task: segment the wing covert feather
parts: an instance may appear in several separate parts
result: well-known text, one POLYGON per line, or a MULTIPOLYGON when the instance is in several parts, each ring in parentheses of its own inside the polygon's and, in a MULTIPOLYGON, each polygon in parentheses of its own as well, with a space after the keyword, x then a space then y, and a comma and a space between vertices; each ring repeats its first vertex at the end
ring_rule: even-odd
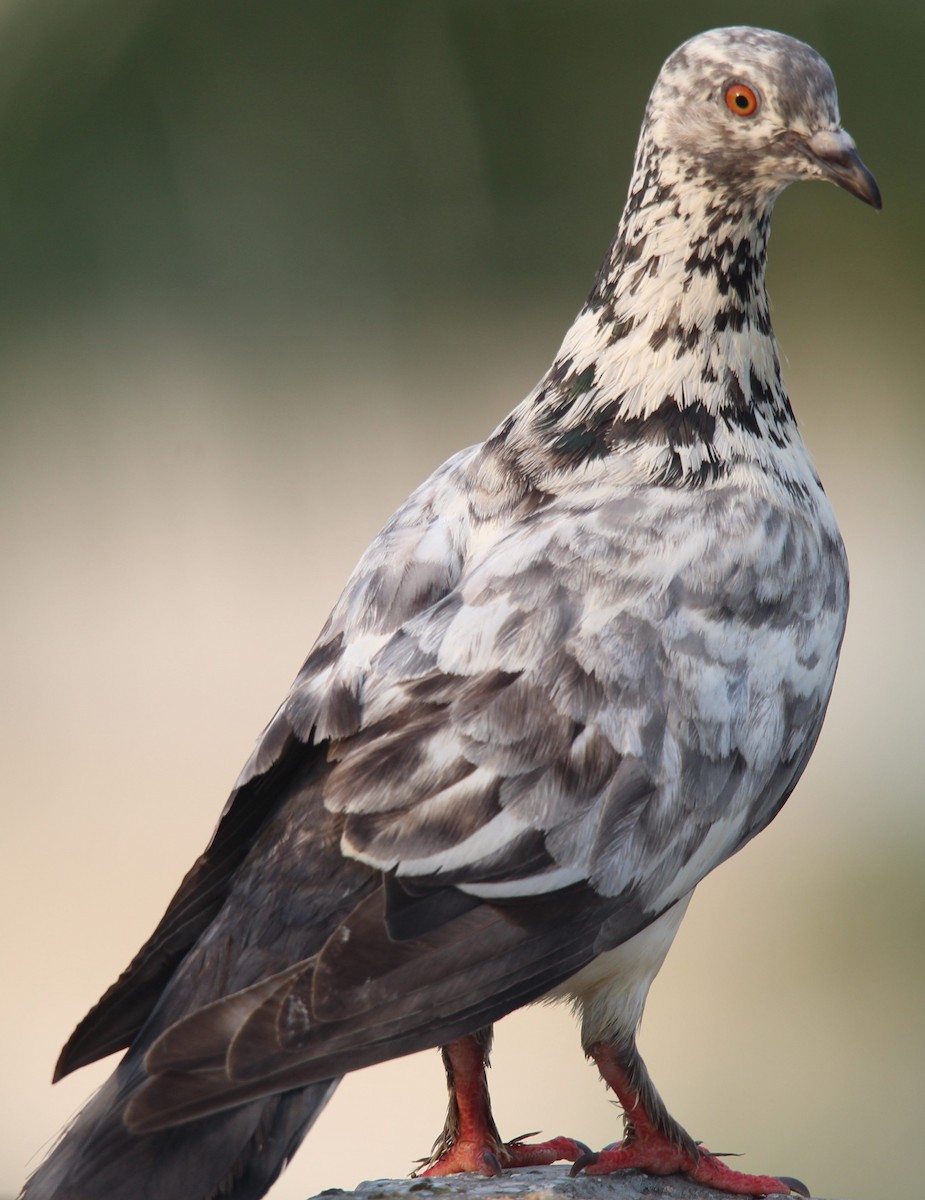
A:
POLYGON ((374 652, 358 685, 363 717, 357 732, 332 742, 324 802, 347 817, 344 851, 382 869, 437 886, 449 879, 486 897, 527 894, 530 886, 518 864, 526 835, 542 836, 549 861, 531 877, 538 893, 555 881, 586 879, 608 896, 636 889, 654 911, 678 898, 769 820, 806 758, 796 750, 818 733, 834 668, 841 611, 818 581, 834 575, 841 547, 821 541, 812 525, 782 520, 771 500, 739 487, 715 488, 694 508, 672 488, 631 492, 600 504, 591 485, 585 497, 545 500, 515 526, 481 538, 449 596, 410 618, 374 652), (763 532, 761 571, 755 565, 755 529, 763 532), (503 890, 505 847, 510 888, 503 890), (745 530, 739 543, 728 529, 745 530))

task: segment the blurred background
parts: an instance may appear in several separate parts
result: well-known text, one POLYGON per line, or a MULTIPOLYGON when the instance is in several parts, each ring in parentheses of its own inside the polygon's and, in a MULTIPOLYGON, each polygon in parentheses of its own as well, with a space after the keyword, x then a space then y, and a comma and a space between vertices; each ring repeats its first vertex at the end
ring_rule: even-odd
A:
MULTIPOLYGON (((842 525, 853 568, 853 606, 839 679, 821 744, 792 802, 766 834, 702 886, 648 1005, 641 1047, 672 1112, 713 1149, 745 1151, 742 1168, 798 1175, 820 1196, 900 1200, 922 1194, 912 1157, 925 1111, 925 807, 922 803, 922 648, 920 602, 925 584, 922 367, 925 157, 921 101, 925 8, 908 0, 779 0, 765 4, 523 0, 0 0, 0 612, 4 754, 3 987, 0 993, 0 1194, 10 1195, 112 1064, 86 1069, 52 1089, 49 1076, 62 1041, 145 939, 212 828, 236 773, 295 673, 356 558, 399 500, 453 450, 484 437, 537 380, 586 294, 618 220, 646 95, 665 55, 697 30, 747 19, 807 39, 829 59, 839 82, 844 120, 884 190, 882 216, 827 186, 792 188, 775 216, 770 283, 790 391, 842 525)), ((432 1052, 349 1077, 271 1196, 283 1200, 410 1170, 442 1126, 444 1097, 439 1057, 432 1052)), ((572 1134, 597 1147, 617 1136, 618 1121, 566 1011, 538 1009, 509 1018, 499 1026, 493 1092, 503 1133, 572 1134)))

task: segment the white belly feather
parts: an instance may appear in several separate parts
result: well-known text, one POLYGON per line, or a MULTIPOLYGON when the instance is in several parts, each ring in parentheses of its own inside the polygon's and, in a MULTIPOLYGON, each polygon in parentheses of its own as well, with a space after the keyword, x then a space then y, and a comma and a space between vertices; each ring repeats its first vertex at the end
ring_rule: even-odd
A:
POLYGON ((687 909, 693 889, 647 927, 614 949, 601 954, 584 968, 544 996, 543 1002, 569 1001, 582 1023, 582 1044, 586 1047, 596 1042, 622 1040, 633 1035, 639 1023, 650 986, 661 967, 687 909))

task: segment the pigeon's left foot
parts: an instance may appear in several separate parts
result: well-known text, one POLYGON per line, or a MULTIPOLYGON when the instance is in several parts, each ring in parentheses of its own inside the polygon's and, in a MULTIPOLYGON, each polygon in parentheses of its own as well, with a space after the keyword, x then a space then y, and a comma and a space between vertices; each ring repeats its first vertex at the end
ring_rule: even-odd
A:
POLYGON ((439 1176, 472 1171, 487 1176, 496 1176, 506 1169, 550 1164, 561 1159, 574 1161, 590 1153, 586 1146, 570 1138, 560 1137, 542 1143, 528 1144, 518 1137, 507 1143, 502 1142, 491 1112, 486 1075, 492 1030, 488 1029, 455 1040, 443 1048, 449 1094, 449 1108, 445 1129, 435 1145, 434 1156, 413 1174, 417 1177, 439 1176))
POLYGON ((728 1167, 715 1155, 697 1146, 678 1128, 674 1137, 665 1128, 666 1124, 674 1124, 666 1114, 657 1111, 661 1104, 645 1073, 640 1059, 629 1060, 624 1050, 608 1043, 598 1043, 588 1048, 602 1075, 617 1096, 626 1116, 626 1136, 622 1142, 599 1153, 591 1153, 575 1160, 571 1173, 607 1174, 624 1169, 636 1169, 654 1175, 684 1174, 696 1182, 731 1194, 753 1196, 788 1195, 793 1189, 809 1195, 796 1181, 739 1172, 728 1167))

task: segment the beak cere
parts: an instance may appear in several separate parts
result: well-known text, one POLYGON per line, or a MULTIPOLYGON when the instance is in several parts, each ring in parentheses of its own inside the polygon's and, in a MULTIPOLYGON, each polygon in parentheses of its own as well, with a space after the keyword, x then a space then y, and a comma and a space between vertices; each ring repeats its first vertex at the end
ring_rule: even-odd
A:
POLYGON ((803 143, 808 156, 821 170, 823 178, 828 179, 878 210, 882 207, 880 191, 875 179, 863 162, 852 138, 843 129, 818 131, 803 143))

